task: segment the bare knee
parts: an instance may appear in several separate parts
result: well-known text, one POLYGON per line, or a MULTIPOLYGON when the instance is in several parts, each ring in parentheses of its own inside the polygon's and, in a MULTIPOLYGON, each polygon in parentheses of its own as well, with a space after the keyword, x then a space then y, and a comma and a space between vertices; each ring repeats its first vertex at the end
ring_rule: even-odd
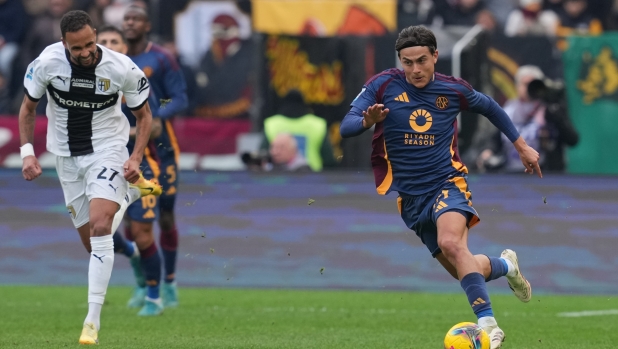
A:
POLYGON ((154 243, 153 225, 152 223, 132 222, 131 225, 131 231, 134 241, 139 249, 143 250, 149 247, 154 243))
POLYGON ((161 210, 160 213, 159 221, 159 225, 160 227, 162 232, 165 232, 173 230, 175 225, 174 216, 174 215, 173 211, 165 211, 161 210))
POLYGON ((111 233, 111 223, 112 223, 111 219, 98 219, 100 220, 92 221, 90 223, 90 235, 94 237, 99 237, 112 234, 111 233))
POLYGON ((464 241, 460 239, 451 238, 447 238, 439 239, 438 244, 444 255, 448 260, 452 262, 458 260, 462 254, 466 253, 467 249, 464 241))

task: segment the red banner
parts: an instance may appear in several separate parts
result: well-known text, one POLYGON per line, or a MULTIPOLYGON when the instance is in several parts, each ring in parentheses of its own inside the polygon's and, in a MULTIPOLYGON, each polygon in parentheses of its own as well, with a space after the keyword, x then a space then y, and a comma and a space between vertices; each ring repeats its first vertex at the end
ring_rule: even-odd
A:
MULTIPOLYGON (((10 154, 19 154, 20 140, 18 120, 18 115, 13 116, 0 116, 0 166, 4 166, 4 162, 10 154)), ((34 146, 35 154, 39 156, 46 151, 47 117, 37 117, 34 133, 34 146)))
MULTIPOLYGON (((210 155, 236 154, 236 139, 239 134, 250 132, 251 122, 247 120, 207 120, 199 118, 176 118, 173 123, 177 139, 182 153, 195 153, 201 156, 210 155)), ((7 158, 18 159, 20 142, 18 120, 17 116, 0 115, 0 167, 15 166, 15 161, 6 162, 7 158)), ((35 155, 40 156, 46 151, 47 118, 42 116, 36 117, 34 140, 35 155)))

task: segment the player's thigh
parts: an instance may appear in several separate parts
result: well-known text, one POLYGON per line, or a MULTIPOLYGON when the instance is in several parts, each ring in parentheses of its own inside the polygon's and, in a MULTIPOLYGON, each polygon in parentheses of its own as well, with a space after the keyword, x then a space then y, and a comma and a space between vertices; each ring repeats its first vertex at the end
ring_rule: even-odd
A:
POLYGON ((467 247, 467 237, 469 228, 477 224, 480 220, 476 211, 472 206, 471 193, 468 189, 467 183, 465 177, 455 177, 445 184, 440 191, 437 196, 432 207, 432 212, 438 231, 438 241, 440 246, 447 244, 451 245, 455 244, 455 247, 467 247))
POLYGON ((465 227, 471 228, 480 222, 480 218, 477 212, 472 205, 472 196, 471 192, 468 188, 466 177, 454 177, 445 184, 438 192, 432 206, 432 219, 438 226, 438 221, 443 214, 447 212, 457 212, 465 218, 465 227))
POLYGON ((112 234, 111 228, 114 216, 118 210, 120 206, 117 202, 101 198, 93 198, 90 202, 90 220, 89 224, 90 226, 91 236, 102 236, 112 234))
POLYGON ((116 203, 120 205, 126 194, 128 189, 128 183, 125 179, 123 165, 128 159, 128 150, 124 147, 113 147, 89 155, 89 165, 86 177, 87 186, 86 187, 86 195, 90 201, 95 198, 108 200, 116 203))
POLYGON ((63 192, 67 209, 74 225, 77 229, 84 226, 89 222, 89 201, 86 195, 86 181, 85 176, 86 170, 80 167, 78 158, 74 157, 62 157, 58 156, 56 159, 56 168, 63 192))
POLYGON ((437 230, 430 213, 431 207, 430 203, 433 198, 433 193, 428 195, 412 196, 402 195, 397 199, 397 203, 400 214, 404 222, 409 229, 414 230, 423 243, 435 258, 441 251, 438 245, 437 238, 437 230))

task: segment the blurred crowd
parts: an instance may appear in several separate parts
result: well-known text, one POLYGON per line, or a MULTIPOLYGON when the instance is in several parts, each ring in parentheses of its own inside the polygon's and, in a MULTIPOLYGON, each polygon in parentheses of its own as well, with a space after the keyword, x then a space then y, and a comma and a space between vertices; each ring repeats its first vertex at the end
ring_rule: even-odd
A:
MULTIPOLYGON (((212 44, 199 59, 199 64, 189 65, 182 61, 174 41, 174 16, 187 7, 189 0, 162 1, 156 0, 0 0, 0 114, 17 114, 23 94, 22 79, 27 64, 36 58, 45 47, 60 40, 59 21, 63 14, 72 9, 80 9, 89 13, 97 27, 108 23, 121 28, 125 9, 131 4, 141 6, 149 11, 153 28, 150 38, 168 49, 177 59, 185 74, 188 89, 189 107, 185 115, 222 118, 247 118, 256 112, 255 70, 259 70, 254 57, 258 55, 251 40, 241 39, 238 33, 239 24, 231 16, 218 16, 212 20, 212 44)), ((412 25, 445 26, 471 26, 478 24, 490 32, 510 36, 544 36, 555 38, 559 50, 567 47, 564 38, 573 33, 591 35, 618 29, 618 0, 398 0, 397 5, 397 19, 399 29, 412 25)), ((287 103, 277 115, 262 115, 259 120, 265 120, 256 131, 263 130, 264 140, 261 153, 243 158, 250 169, 315 170, 337 166, 329 140, 327 124, 321 124, 311 110, 303 107, 302 96, 291 94, 287 99, 287 103), (285 127, 299 127, 306 132, 302 135, 285 127), (278 134, 268 133, 271 128, 278 128, 278 134)), ((507 112, 529 143, 535 144, 543 151, 545 169, 560 171, 564 169, 564 147, 577 144, 577 132, 570 123, 565 99, 553 102, 532 99, 528 93, 528 83, 533 80, 543 80, 545 74, 536 67, 527 67, 516 76, 518 97, 506 103, 507 112)), ((471 169, 480 171, 505 170, 520 171, 511 158, 512 150, 498 134, 487 134, 483 146, 474 157, 471 169)), ((234 2, 243 13, 251 16, 251 0, 234 2)))
POLYGON ((574 32, 586 34, 595 34, 607 30, 614 30, 618 28, 618 1, 612 0, 399 0, 398 5, 398 24, 400 28, 412 25, 425 24, 469 26, 480 24, 487 30, 501 32, 508 36, 543 35, 553 37, 564 37, 574 32))

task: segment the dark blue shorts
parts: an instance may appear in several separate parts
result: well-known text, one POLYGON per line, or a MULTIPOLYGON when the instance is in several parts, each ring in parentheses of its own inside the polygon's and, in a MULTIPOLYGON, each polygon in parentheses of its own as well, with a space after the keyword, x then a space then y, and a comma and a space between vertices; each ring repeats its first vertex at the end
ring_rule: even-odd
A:
POLYGON ((468 229, 481 222, 478 214, 472 206, 471 193, 468 189, 467 181, 465 177, 455 177, 443 183, 445 184, 436 190, 423 195, 416 196, 412 196, 400 193, 397 202, 400 214, 407 227, 415 231, 434 257, 441 252, 438 243, 437 227, 436 223, 439 216, 444 213, 450 211, 456 211, 461 213, 467 217, 467 221, 468 229))
POLYGON ((159 206, 162 211, 173 211, 178 187, 178 165, 175 157, 172 152, 171 155, 168 155, 161 157, 161 168, 162 170, 159 176, 159 183, 162 186, 163 192, 159 199, 159 206))
MULTIPOLYGON (((159 198, 153 195, 148 195, 136 201, 128 207, 127 212, 128 217, 132 220, 145 223, 153 222, 159 217, 159 198)), ((151 180, 152 179, 156 179, 160 173, 159 165, 153 157, 146 151, 142 162, 140 165, 140 169, 145 179, 151 180)))

